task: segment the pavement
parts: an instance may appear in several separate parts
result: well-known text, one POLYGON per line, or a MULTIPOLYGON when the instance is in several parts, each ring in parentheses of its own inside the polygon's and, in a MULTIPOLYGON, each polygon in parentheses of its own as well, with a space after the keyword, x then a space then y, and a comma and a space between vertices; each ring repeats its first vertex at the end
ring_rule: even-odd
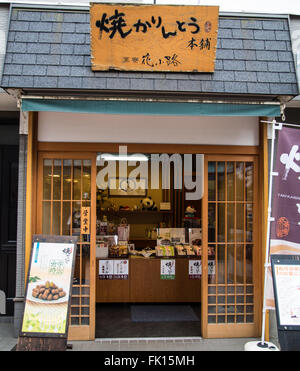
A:
POLYGON ((7 318, 3 317, 5 318, 0 318, 0 351, 9 351, 17 344, 17 340, 14 336, 14 331, 13 322, 12 318, 7 318))
POLYGON ((183 352, 214 351, 244 351, 244 345, 249 341, 253 341, 256 339, 213 339, 191 338, 177 338, 155 339, 149 338, 144 340, 136 339, 121 339, 107 340, 107 339, 83 342, 77 341, 70 342, 73 346, 73 351, 150 351, 165 351, 170 352, 179 351, 183 352))
MULTIPOLYGON (((189 338, 155 338, 133 339, 97 339, 94 341, 71 341, 67 343, 72 345, 71 351, 106 351, 110 352, 127 351, 186 351, 190 352, 207 351, 244 351, 244 347, 246 343, 258 340, 260 339, 248 338, 224 339, 211 339, 193 338, 189 338)), ((17 340, 14 336, 13 322, 9 320, 4 321, 0 320, 0 351, 11 351, 13 347, 17 344, 17 340)))

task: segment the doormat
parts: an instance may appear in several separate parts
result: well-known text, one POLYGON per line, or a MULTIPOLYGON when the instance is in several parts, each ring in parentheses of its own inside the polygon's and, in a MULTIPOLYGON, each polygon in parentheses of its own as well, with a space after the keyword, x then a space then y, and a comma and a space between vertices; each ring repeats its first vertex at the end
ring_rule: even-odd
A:
POLYGON ((191 306, 187 305, 131 305, 131 320, 134 322, 170 322, 193 321, 200 321, 200 320, 193 310, 191 306))

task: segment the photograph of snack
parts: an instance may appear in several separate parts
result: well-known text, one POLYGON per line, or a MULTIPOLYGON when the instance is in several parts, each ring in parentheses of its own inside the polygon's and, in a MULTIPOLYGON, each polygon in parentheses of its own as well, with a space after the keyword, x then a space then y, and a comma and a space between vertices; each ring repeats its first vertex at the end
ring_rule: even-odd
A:
POLYGON ((162 239, 161 241, 160 239, 160 244, 164 246, 170 245, 171 241, 168 239, 162 239))
POLYGON ((46 281, 47 282, 43 285, 37 285, 36 287, 32 289, 32 296, 35 298, 46 301, 52 301, 60 299, 66 296, 66 292, 61 288, 60 288, 52 282, 46 281))

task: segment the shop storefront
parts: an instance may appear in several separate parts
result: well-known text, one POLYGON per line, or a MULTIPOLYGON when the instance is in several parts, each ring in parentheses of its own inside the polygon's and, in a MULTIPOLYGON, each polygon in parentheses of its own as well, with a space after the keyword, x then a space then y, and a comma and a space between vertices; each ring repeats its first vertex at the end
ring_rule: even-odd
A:
MULTIPOLYGON (((202 72, 194 72, 193 62, 179 72, 173 58, 172 73, 164 67, 151 65, 150 71, 144 72, 150 57, 143 59, 138 73, 133 57, 125 72, 99 71, 98 55, 92 47, 94 62, 90 65, 89 9, 66 11, 62 9, 26 9, 12 8, 9 41, 6 66, 24 50, 20 75, 16 78, 17 69, 4 71, 2 87, 21 89, 22 110, 28 113, 28 148, 27 167, 25 270, 28 266, 32 234, 79 236, 72 294, 69 335, 71 339, 93 339, 109 333, 103 318, 105 311, 125 304, 131 307, 132 323, 159 322, 154 317, 155 307, 168 307, 166 316, 176 314, 173 325, 182 322, 196 329, 194 335, 206 337, 255 337, 260 335, 261 320, 263 261, 268 167, 267 128, 260 117, 274 117, 280 114, 281 102, 297 94, 297 85, 293 63, 282 60, 291 53, 289 39, 278 44, 266 39, 279 30, 288 36, 288 19, 277 19, 216 15, 219 26, 215 61, 212 66, 206 63, 202 72), (179 317, 183 305, 197 311, 197 319, 179 317), (284 75, 295 76, 292 83, 284 84, 284 75), (147 305, 152 311, 152 319, 148 321, 149 312, 142 312, 147 305), (271 54, 277 58, 275 63, 269 60, 271 54), (22 26, 25 40, 20 42, 22 26), (34 44, 28 41, 30 37, 37 40, 34 44)), ((166 11, 165 7, 150 7, 154 12, 147 27, 157 28, 166 11)), ((198 23, 189 14, 191 32, 196 32, 198 23)), ((213 18, 203 24, 208 34, 214 26, 213 18)), ((145 28, 141 21, 132 29, 137 33, 145 28)), ((188 27, 179 20, 177 33, 188 27)), ((107 25, 106 18, 101 18, 103 23, 94 22, 97 27, 107 25)), ((130 337, 136 336, 133 323, 130 337)))

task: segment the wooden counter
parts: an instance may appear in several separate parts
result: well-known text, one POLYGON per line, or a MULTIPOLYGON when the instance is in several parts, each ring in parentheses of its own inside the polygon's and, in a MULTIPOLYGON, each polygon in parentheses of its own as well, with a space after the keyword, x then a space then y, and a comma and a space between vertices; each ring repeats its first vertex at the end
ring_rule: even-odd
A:
MULTIPOLYGON (((96 302, 100 303, 107 302, 154 302, 201 302, 201 279, 190 279, 188 274, 189 258, 175 258, 176 264, 175 275, 175 279, 171 280, 164 280, 160 278, 160 258, 147 258, 130 256, 129 261, 129 278, 125 280, 116 279, 106 280, 100 280, 98 276, 99 259, 97 259, 96 302)), ((193 257, 193 260, 200 260, 200 257, 193 257)))

